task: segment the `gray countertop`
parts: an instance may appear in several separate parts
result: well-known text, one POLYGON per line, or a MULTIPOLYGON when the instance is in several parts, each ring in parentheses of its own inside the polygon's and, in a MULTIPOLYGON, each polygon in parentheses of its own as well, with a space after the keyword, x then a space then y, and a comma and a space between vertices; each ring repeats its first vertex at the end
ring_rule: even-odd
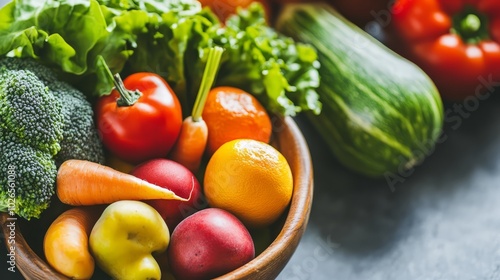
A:
POLYGON ((500 109, 500 97, 498 92, 490 98, 480 102, 477 108, 463 104, 446 104, 446 118, 443 140, 422 164, 415 169, 414 173, 392 188, 384 179, 376 181, 363 178, 343 168, 333 157, 326 153, 326 145, 303 119, 297 120, 309 144, 314 166, 315 189, 312 209, 307 230, 294 255, 279 277, 283 280, 293 279, 388 280, 412 279, 433 280, 450 279, 459 280, 500 279, 500 109), (454 108, 461 105, 472 110, 464 110, 465 114, 460 115, 454 108))

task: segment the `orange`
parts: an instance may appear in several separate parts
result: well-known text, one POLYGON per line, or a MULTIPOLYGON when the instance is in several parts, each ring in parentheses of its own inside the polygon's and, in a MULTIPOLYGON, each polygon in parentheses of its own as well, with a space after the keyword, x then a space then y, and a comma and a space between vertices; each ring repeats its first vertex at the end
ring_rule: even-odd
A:
POLYGON ((293 190, 293 180, 291 170, 287 161, 281 153, 270 145, 259 141, 247 139, 229 141, 221 146, 210 159, 206 168, 204 180, 204 190, 208 203, 212 207, 220 208, 229 211, 237 217, 247 226, 251 228, 259 228, 267 226, 276 221, 289 205, 293 190))
POLYGON ((209 92, 202 114, 203 119, 206 123, 208 129, 207 146, 207 151, 210 156, 223 144, 231 140, 247 138, 269 143, 272 131, 272 126, 270 118, 266 110, 253 95, 240 89, 232 87, 216 87, 209 92))

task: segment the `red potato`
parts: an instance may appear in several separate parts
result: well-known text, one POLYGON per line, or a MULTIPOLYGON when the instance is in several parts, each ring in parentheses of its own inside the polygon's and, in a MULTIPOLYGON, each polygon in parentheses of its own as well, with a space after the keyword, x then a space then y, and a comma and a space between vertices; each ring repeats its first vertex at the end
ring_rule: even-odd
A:
POLYGON ((153 159, 136 166, 131 172, 132 175, 148 182, 170 190, 181 197, 190 197, 189 201, 157 200, 150 200, 144 201, 157 210, 165 221, 170 229, 174 229, 177 224, 185 218, 206 206, 201 194, 201 188, 199 182, 193 173, 188 169, 182 165, 174 161, 167 159, 153 159))
POLYGON ((176 279, 211 279, 222 275, 244 265, 255 257, 255 250, 253 241, 248 231, 242 223, 235 216, 224 210, 216 208, 209 208, 200 211, 183 220, 174 230, 171 236, 171 240, 168 250, 168 256, 170 267, 176 279))

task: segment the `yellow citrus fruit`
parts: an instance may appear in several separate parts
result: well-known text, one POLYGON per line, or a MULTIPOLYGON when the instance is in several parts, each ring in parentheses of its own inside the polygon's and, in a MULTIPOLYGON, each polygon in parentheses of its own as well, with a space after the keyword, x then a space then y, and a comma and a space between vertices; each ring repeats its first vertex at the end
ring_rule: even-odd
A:
POLYGON ((206 168, 204 180, 204 192, 210 206, 227 210, 236 216, 246 225, 252 228, 265 227, 276 221, 289 205, 293 190, 293 180, 291 170, 287 161, 281 153, 270 145, 260 141, 249 139, 240 139, 230 141, 222 145, 211 157, 206 168))

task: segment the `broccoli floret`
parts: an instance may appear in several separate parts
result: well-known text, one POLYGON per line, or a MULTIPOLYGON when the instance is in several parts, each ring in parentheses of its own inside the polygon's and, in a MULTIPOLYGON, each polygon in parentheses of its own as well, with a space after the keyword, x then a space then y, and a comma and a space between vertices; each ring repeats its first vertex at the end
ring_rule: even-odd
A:
POLYGON ((2 118, 1 126, 8 130, 14 132, 22 144, 28 145, 54 155, 58 153, 60 149, 59 143, 63 136, 62 132, 63 120, 61 112, 62 108, 61 103, 32 72, 23 70, 7 70, 4 68, 0 70, 0 114, 2 118))
POLYGON ((94 124, 92 107, 83 94, 66 83, 58 82, 49 87, 56 97, 60 100, 63 105, 62 113, 64 120, 63 140, 60 142, 61 148, 60 152, 56 156, 56 163, 59 165, 66 160, 71 159, 78 159, 87 160, 100 163, 104 163, 104 156, 103 147, 94 124))
POLYGON ((32 147, 19 142, 17 136, 13 133, 0 128, 0 145, 4 151, 0 155, 0 211, 14 213, 28 220, 33 217, 39 217, 42 212, 49 207, 51 198, 55 191, 55 185, 57 173, 55 162, 51 154, 32 147))
POLYGON ((0 161, 0 211, 10 211, 26 219, 37 218, 49 205, 54 192, 58 165, 68 159, 82 159, 104 163, 104 152, 101 142, 94 124, 92 107, 83 94, 65 82, 59 81, 51 70, 32 59, 6 58, 0 58, 0 146, 1 150, 0 161))
POLYGON ((60 152, 55 156, 57 165, 68 159, 78 159, 87 160, 100 163, 104 163, 104 150, 94 123, 92 106, 83 93, 73 87, 69 84, 60 80, 52 70, 33 59, 27 59, 11 58, 7 57, 0 60, 0 67, 5 67, 8 69, 17 70, 24 69, 33 72, 48 88, 51 93, 59 100, 62 105, 63 127, 63 138, 60 142, 60 152))

